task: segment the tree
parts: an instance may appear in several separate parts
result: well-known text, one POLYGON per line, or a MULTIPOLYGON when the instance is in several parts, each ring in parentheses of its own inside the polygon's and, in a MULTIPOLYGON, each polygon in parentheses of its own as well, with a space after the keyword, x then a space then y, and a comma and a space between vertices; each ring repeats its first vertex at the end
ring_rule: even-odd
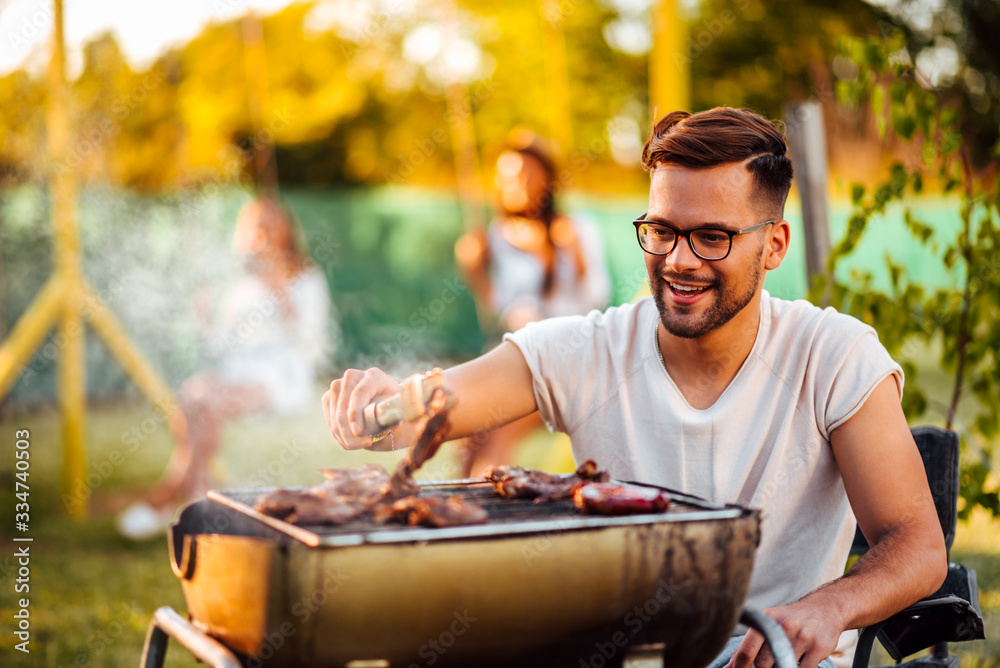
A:
POLYGON ((994 149, 1000 137, 1000 39, 1000 5, 994 0, 948 0, 938 3, 927 3, 916 0, 889 0, 885 5, 886 18, 881 21, 879 27, 884 36, 899 30, 905 36, 906 48, 916 68, 942 95, 958 99, 954 107, 971 111, 960 116, 959 125, 963 135, 968 139, 968 154, 974 166, 983 166, 995 156, 994 149))
POLYGON ((996 177, 996 163, 977 173, 972 163, 970 140, 962 137, 963 119, 976 112, 963 106, 963 96, 934 87, 911 61, 904 32, 892 31, 888 36, 851 39, 841 42, 840 55, 856 64, 856 76, 838 81, 838 96, 856 109, 869 102, 880 133, 922 145, 922 161, 915 164, 894 163, 888 179, 871 190, 856 182, 850 189, 854 207, 845 235, 829 256, 829 276, 816 282, 811 295, 815 301, 829 296, 834 306, 878 327, 880 339, 902 362, 910 382, 904 408, 910 421, 920 419, 928 410, 927 394, 916 385, 919 368, 912 357, 918 351, 939 350, 938 363, 951 373, 951 389, 946 401, 945 427, 960 430, 965 448, 961 479, 962 517, 978 505, 1000 515, 1000 498, 995 480, 990 477, 991 459, 1000 424, 996 408, 1000 403, 1000 258, 1000 184, 996 177), (874 289, 870 270, 850 280, 837 269, 864 242, 866 230, 883 222, 882 215, 891 204, 903 204, 906 226, 913 238, 955 276, 953 286, 929 290, 922 285, 920 276, 909 276, 904 268, 887 258, 891 289, 874 289), (907 199, 923 192, 928 180, 960 201, 961 227, 952 238, 921 220, 918 207, 907 199), (958 424, 958 408, 971 394, 976 403, 970 424, 958 424))

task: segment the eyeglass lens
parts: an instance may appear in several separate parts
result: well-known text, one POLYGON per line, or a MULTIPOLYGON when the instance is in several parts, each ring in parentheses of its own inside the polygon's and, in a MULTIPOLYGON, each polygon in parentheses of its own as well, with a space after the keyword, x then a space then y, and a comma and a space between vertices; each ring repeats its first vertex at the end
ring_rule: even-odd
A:
MULTIPOLYGON (((694 250, 698 255, 706 259, 718 259, 726 256, 730 249, 731 239, 728 235, 720 231, 709 229, 700 229, 692 231, 686 235, 690 240, 694 250)), ((639 238, 644 249, 655 254, 666 254, 673 250, 678 240, 678 234, 669 228, 642 223, 639 227, 639 238)))

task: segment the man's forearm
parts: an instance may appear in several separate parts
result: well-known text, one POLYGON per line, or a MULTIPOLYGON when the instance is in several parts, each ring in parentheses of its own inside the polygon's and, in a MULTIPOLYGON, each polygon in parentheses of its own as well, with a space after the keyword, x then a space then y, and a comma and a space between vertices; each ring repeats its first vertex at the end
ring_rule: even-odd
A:
MULTIPOLYGON (((450 426, 445 440, 479 436, 527 415, 536 410, 531 373, 519 348, 514 343, 504 342, 484 356, 444 371, 445 383, 457 400, 448 415, 450 426)), ((412 447, 419 435, 414 422, 402 422, 394 428, 391 438, 387 436, 372 444, 367 437, 347 436, 344 431, 333 426, 339 413, 344 412, 340 399, 344 391, 342 386, 335 387, 352 377, 350 392, 358 392, 361 384, 370 382, 361 378, 364 372, 353 370, 331 385, 331 391, 325 394, 323 402, 328 426, 344 447, 351 449, 366 448, 379 451, 412 447)), ((399 391, 399 382, 376 370, 372 378, 378 380, 378 391, 364 391, 347 412, 360 422, 360 411, 377 396, 385 397, 387 391, 399 391)))
POLYGON ((943 581, 947 571, 947 558, 939 536, 925 536, 912 531, 897 530, 888 532, 865 554, 857 562, 846 575, 822 586, 802 599, 829 606, 841 620, 842 629, 861 628, 881 621, 936 591, 943 581))

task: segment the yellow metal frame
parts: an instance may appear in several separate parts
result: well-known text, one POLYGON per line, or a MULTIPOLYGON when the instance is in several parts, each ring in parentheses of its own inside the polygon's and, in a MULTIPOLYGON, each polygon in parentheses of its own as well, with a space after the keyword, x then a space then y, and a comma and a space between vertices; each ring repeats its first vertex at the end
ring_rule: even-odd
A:
POLYGON ((564 158, 572 153, 574 147, 571 99, 569 87, 569 70, 567 60, 565 32, 562 10, 558 0, 539 0, 539 10, 543 19, 545 35, 545 54, 546 82, 549 93, 549 114, 550 134, 558 156, 564 158))
MULTIPOLYGON (((49 331, 58 325, 60 346, 57 373, 58 404, 63 420, 63 488, 68 491, 84 487, 87 473, 86 435, 86 389, 84 320, 90 324, 141 390, 174 424, 183 427, 184 419, 172 391, 129 338, 104 302, 86 280, 81 268, 76 213, 77 183, 73 171, 64 167, 70 140, 68 92, 65 77, 63 1, 55 0, 53 49, 49 72, 51 99, 48 122, 50 167, 53 202, 55 272, 0 346, 0 399, 7 394, 49 331)), ((87 516, 87 504, 76 504, 66 509, 73 518, 81 519, 87 516)))
POLYGON ((657 0, 652 9, 653 43, 650 59, 650 107, 655 117, 654 122, 667 113, 678 110, 690 110, 690 61, 685 54, 685 42, 687 35, 687 28, 678 11, 678 0, 657 0))

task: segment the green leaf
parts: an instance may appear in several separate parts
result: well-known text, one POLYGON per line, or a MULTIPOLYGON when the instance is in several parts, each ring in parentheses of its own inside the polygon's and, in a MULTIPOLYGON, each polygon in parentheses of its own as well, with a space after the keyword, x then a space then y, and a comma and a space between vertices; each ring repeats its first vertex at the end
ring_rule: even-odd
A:
POLYGON ((988 457, 981 455, 979 460, 962 466, 960 476, 960 497, 965 502, 959 516, 967 517, 975 506, 980 506, 990 511, 995 516, 1000 514, 1000 498, 996 491, 991 491, 987 489, 990 477, 990 469, 988 457))
POLYGON ((886 60, 886 56, 881 47, 881 43, 877 41, 869 41, 864 46, 864 62, 877 72, 883 71, 886 60))
POLYGON ((901 108, 893 107, 891 114, 893 127, 895 132, 904 139, 911 140, 917 127, 917 123, 914 117, 901 108))
POLYGON ((878 134, 880 138, 885 139, 887 128, 887 124, 885 108, 885 87, 881 84, 876 84, 871 91, 871 107, 875 117, 878 134))
POLYGON ((908 180, 908 176, 905 168, 901 163, 897 162, 892 165, 890 175, 890 180, 888 185, 891 191, 893 196, 897 198, 903 196, 908 180))
POLYGON ((995 436, 998 430, 998 422, 1000 422, 995 414, 981 414, 977 416, 976 423, 977 430, 990 439, 995 436))
POLYGON ((962 140, 961 134, 954 131, 946 133, 942 140, 941 149, 942 155, 949 155, 960 147, 962 140))
POLYGON ((864 185, 859 183, 853 183, 851 186, 851 191, 850 195, 852 203, 856 205, 860 203, 865 193, 866 189, 864 185))
POLYGON ((903 273, 903 267, 893 262, 887 257, 887 264, 890 274, 890 280, 894 289, 898 289, 901 276, 903 273))
POLYGON ((873 209, 876 211, 882 211, 887 203, 892 199, 892 187, 888 184, 881 184, 875 191, 873 209))
POLYGON ((894 81, 889 88, 891 102, 895 105, 902 105, 905 103, 909 89, 909 86, 903 81, 894 81))
POLYGON ((921 152, 924 164, 929 166, 934 164, 937 158, 937 149, 933 141, 928 139, 923 144, 921 152))
POLYGON ((932 235, 934 231, 932 227, 916 219, 911 210, 907 209, 904 213, 904 221, 911 234, 925 244, 932 235))
POLYGON ((930 100, 923 96, 922 104, 919 105, 915 113, 915 121, 925 137, 930 137, 932 134, 930 126, 936 112, 935 104, 936 100, 932 94, 930 100))
POLYGON ((842 104, 852 109, 856 109, 859 105, 859 89, 856 83, 853 81, 838 79, 835 83, 835 89, 838 101, 842 104))
POLYGON ((949 107, 944 107, 940 113, 940 118, 939 122, 942 129, 948 129, 958 124, 958 115, 956 110, 949 107))
POLYGON ((950 247, 945 253, 942 260, 946 268, 950 270, 954 267, 957 256, 957 251, 954 247, 950 247))

